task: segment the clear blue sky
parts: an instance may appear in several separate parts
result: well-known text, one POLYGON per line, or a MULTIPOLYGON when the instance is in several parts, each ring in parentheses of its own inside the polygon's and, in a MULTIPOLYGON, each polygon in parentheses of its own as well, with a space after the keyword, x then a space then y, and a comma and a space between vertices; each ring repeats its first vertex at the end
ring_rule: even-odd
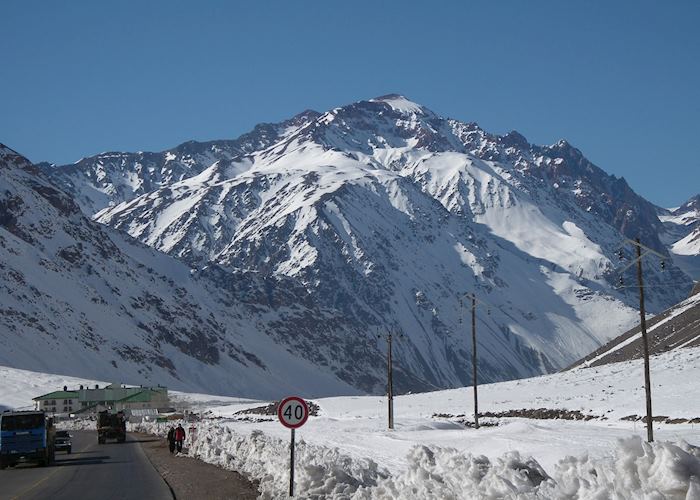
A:
POLYGON ((0 140, 35 161, 66 163, 103 151, 161 150, 191 139, 234 138, 260 122, 278 121, 308 108, 322 110, 392 92, 401 93, 443 115, 478 123, 490 132, 503 133, 515 128, 535 143, 548 144, 565 137, 605 171, 626 178, 636 191, 660 206, 676 206, 700 190, 700 2, 520 1, 275 1, 237 2, 121 1, 117 2, 4 0, 0 12, 0 140))

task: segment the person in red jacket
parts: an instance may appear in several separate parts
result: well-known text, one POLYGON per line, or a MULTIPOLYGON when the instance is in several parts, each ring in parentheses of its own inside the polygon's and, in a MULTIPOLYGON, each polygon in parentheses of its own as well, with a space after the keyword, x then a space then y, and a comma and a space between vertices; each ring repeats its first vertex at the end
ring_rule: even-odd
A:
POLYGON ((185 439, 186 435, 185 431, 181 424, 179 424, 177 428, 175 430, 175 438, 176 448, 178 453, 182 452, 183 443, 185 439))

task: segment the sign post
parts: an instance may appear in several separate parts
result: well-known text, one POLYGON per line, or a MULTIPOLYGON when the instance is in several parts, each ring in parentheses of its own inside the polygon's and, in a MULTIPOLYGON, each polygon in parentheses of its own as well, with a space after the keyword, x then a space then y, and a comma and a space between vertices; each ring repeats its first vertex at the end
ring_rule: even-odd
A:
POLYGON ((193 446, 196 440, 196 433, 197 429, 194 423, 190 425, 189 430, 190 442, 193 446))
POLYGON ((286 427, 291 429, 290 460, 290 471, 289 496, 294 497, 294 462, 295 440, 295 429, 300 427, 305 424, 309 416, 309 411, 307 403, 301 397, 291 396, 283 399, 278 406, 277 413, 279 421, 286 427))

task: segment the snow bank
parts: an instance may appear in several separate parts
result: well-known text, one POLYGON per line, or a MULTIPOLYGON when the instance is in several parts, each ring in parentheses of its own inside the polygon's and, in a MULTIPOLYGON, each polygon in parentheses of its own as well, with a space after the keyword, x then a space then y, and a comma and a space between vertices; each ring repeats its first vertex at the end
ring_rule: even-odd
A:
POLYGON ((354 499, 389 499, 412 498, 430 499, 513 498, 528 498, 530 493, 536 499, 538 487, 548 476, 534 459, 522 459, 518 452, 510 452, 492 463, 484 456, 465 455, 453 449, 432 449, 425 446, 416 446, 408 453, 409 468, 397 476, 380 481, 376 487, 364 487, 355 494, 354 499))
MULTIPOLYGON (((216 424, 198 424, 197 436, 193 443, 188 435, 189 455, 220 467, 237 471, 253 479, 260 480, 261 499, 277 499, 286 495, 289 478, 289 442, 255 431, 245 435, 216 424)), ((389 473, 370 459, 358 460, 343 454, 337 449, 309 444, 302 439, 296 442, 295 488, 300 498, 349 498, 361 487, 371 487, 377 485, 377 480, 388 477, 389 473)), ((172 423, 143 423, 132 426, 134 430, 165 436, 172 423)))
POLYGON ((56 428, 60 430, 92 430, 96 431, 97 423, 95 418, 80 418, 76 419, 66 420, 61 420, 56 422, 56 428))
MULTIPOLYGON (((296 493, 301 498, 320 499, 387 500, 413 498, 430 499, 604 499, 653 498, 664 499, 700 500, 700 449, 682 441, 677 444, 667 442, 645 443, 638 436, 620 440, 612 453, 595 459, 586 456, 561 459, 550 475, 532 457, 524 457, 517 451, 509 452, 494 460, 461 452, 455 449, 419 445, 412 448, 407 457, 408 468, 394 475, 369 458, 359 459, 343 454, 336 448, 329 448, 298 441, 296 449, 296 493)), ((257 431, 241 434, 217 423, 199 423, 196 440, 189 443, 189 454, 206 462, 237 471, 260 481, 261 499, 285 498, 288 485, 289 442, 257 431)), ((170 424, 143 423, 134 425, 134 429, 164 436, 170 424)))
POLYGON ((678 445, 663 442, 649 444, 636 437, 620 441, 613 454, 593 461, 587 457, 568 457, 560 461, 550 478, 533 458, 523 459, 518 452, 511 452, 491 462, 484 456, 477 457, 460 454, 457 450, 445 449, 431 450, 420 445, 411 452, 409 469, 397 477, 384 480, 375 488, 362 491, 353 498, 362 499, 378 498, 385 499, 405 498, 444 499, 478 498, 487 499, 616 499, 646 498, 700 500, 700 449, 683 442, 678 445))

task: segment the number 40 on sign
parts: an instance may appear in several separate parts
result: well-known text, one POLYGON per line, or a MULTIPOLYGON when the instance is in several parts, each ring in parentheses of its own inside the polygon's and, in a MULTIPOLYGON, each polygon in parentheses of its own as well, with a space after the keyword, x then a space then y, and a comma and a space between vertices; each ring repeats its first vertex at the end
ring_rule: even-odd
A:
POLYGON ((307 403, 301 397, 292 396, 283 399, 279 404, 277 412, 280 422, 286 427, 291 429, 290 462, 290 472, 289 497, 294 496, 294 459, 295 437, 295 429, 300 427, 305 424, 309 416, 309 411, 307 403))

